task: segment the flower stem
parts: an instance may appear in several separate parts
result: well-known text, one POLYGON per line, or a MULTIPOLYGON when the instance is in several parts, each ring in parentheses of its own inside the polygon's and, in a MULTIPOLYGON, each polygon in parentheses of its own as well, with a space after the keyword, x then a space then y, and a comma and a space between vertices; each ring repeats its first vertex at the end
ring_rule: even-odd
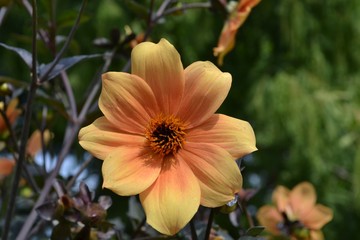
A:
POLYGON ((247 209, 247 207, 245 201, 241 201, 240 206, 241 204, 241 208, 245 214, 247 220, 250 228, 251 228, 255 226, 254 223, 253 219, 252 219, 251 215, 247 209))
POLYGON ((5 219, 2 236, 2 240, 7 240, 9 232, 12 216, 15 208, 15 204, 17 193, 19 183, 23 167, 23 163, 25 159, 26 153, 26 146, 30 128, 31 117, 32 113, 32 107, 37 87, 37 50, 36 44, 37 22, 37 5, 36 0, 32 0, 32 10, 33 8, 32 22, 32 79, 27 100, 26 108, 25 110, 24 125, 22 129, 20 143, 19 156, 15 171, 15 175, 12 184, 8 208, 6 214, 5 219))
POLYGON ((213 208, 212 207, 210 213, 207 226, 205 234, 205 240, 209 240, 212 227, 213 219, 214 221, 215 209, 213 208))

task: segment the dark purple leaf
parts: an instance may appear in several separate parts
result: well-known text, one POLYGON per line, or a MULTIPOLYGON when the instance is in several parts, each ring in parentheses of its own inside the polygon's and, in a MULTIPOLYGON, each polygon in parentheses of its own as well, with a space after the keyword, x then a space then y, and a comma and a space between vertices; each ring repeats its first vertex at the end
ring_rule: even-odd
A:
POLYGON ((91 193, 87 185, 83 182, 81 182, 80 185, 80 190, 79 195, 80 193, 80 198, 85 202, 83 203, 87 204, 91 203, 92 198, 91 193))
MULTIPOLYGON (((94 54, 90 55, 82 55, 64 58, 61 59, 50 72, 49 75, 45 78, 48 80, 52 79, 59 75, 62 71, 66 70, 74 65, 79 62, 86 59, 94 58, 102 56, 101 54, 94 54)), ((44 77, 44 75, 49 69, 53 64, 52 61, 51 63, 45 64, 41 64, 39 68, 39 71, 40 79, 44 77)))
POLYGON ((107 196, 100 196, 98 200, 98 202, 103 209, 106 210, 112 205, 112 201, 111 197, 107 196))
POLYGON ((49 221, 53 219, 56 211, 56 209, 58 205, 56 202, 48 202, 42 205, 37 208, 36 209, 37 212, 42 219, 49 221))
POLYGON ((0 47, 1 46, 18 54, 26 64, 30 69, 32 66, 32 54, 28 51, 24 49, 10 46, 3 43, 0 43, 0 47))

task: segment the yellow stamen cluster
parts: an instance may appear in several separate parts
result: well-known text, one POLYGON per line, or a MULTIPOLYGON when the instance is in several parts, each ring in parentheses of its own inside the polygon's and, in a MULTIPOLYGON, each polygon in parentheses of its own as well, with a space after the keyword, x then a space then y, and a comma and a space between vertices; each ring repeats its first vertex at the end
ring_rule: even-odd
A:
POLYGON ((171 115, 169 116, 165 116, 161 114, 151 120, 145 132, 145 136, 154 152, 159 154, 163 156, 170 154, 174 154, 182 147, 185 142, 185 127, 183 123, 177 118, 171 115))

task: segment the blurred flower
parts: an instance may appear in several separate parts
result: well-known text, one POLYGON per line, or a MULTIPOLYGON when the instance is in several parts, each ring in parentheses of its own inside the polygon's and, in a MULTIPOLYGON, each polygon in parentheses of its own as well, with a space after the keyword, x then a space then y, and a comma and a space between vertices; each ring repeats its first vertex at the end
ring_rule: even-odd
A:
POLYGON ((15 164, 14 160, 9 159, 5 158, 0 158, 0 181, 4 178, 12 173, 13 169, 13 168, 15 164))
POLYGON ((265 226, 268 231, 275 235, 283 235, 291 237, 294 240, 320 240, 324 239, 323 235, 320 229, 334 217, 331 209, 320 204, 316 204, 316 193, 312 184, 307 182, 303 182, 295 186, 291 191, 283 186, 278 186, 274 191, 272 197, 275 206, 266 205, 260 208, 257 214, 257 217, 261 225, 265 226))
POLYGON ((28 140, 27 144, 27 148, 26 150, 28 155, 34 158, 37 153, 42 149, 42 137, 43 139, 43 144, 46 146, 49 142, 51 139, 51 133, 47 128, 43 133, 39 130, 35 130, 32 134, 28 140))
POLYGON ((233 199, 235 193, 241 189, 242 177, 235 160, 256 150, 254 133, 249 123, 220 114, 214 114, 227 96, 231 83, 231 74, 222 72, 210 62, 195 62, 184 70, 178 52, 167 40, 163 39, 157 44, 148 42, 137 44, 132 53, 132 74, 116 72, 109 72, 102 76, 102 90, 99 101, 99 107, 105 116, 99 118, 90 125, 81 129, 79 135, 80 145, 98 158, 104 160, 102 170, 104 180, 103 187, 110 189, 120 195, 126 196, 140 194, 140 199, 145 211, 148 223, 161 233, 173 235, 186 225, 195 214, 200 204, 207 207, 219 207, 233 199))
POLYGON ((232 5, 233 1, 229 3, 230 12, 227 20, 222 30, 220 37, 218 41, 218 46, 213 49, 214 53, 214 56, 218 57, 218 64, 222 66, 224 56, 234 48, 236 34, 238 30, 242 25, 245 21, 250 13, 252 8, 258 4, 261 0, 239 0, 236 6, 232 5))
MULTIPOLYGON (((0 102, 0 110, 2 111, 6 110, 5 111, 5 114, 8 120, 11 125, 14 124, 14 123, 21 112, 21 110, 17 108, 18 103, 18 99, 17 98, 13 98, 8 104, 5 110, 4 108, 4 102, 0 102)), ((8 133, 7 132, 7 128, 6 123, 2 115, 0 115, 0 134, 8 133)))
POLYGON ((130 41, 130 47, 133 48, 140 43, 144 41, 145 34, 143 33, 141 33, 137 35, 136 36, 133 40, 130 41))

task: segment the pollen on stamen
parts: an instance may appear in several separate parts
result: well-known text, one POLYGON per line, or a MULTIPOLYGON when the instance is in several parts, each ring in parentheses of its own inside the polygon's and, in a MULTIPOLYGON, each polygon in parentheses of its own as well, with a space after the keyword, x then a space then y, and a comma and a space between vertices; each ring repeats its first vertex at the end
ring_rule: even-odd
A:
POLYGON ((182 148, 185 142, 185 127, 181 120, 171 115, 165 116, 161 114, 151 120, 147 128, 146 129, 145 136, 154 152, 164 156, 171 154, 175 154, 180 148, 182 148))

